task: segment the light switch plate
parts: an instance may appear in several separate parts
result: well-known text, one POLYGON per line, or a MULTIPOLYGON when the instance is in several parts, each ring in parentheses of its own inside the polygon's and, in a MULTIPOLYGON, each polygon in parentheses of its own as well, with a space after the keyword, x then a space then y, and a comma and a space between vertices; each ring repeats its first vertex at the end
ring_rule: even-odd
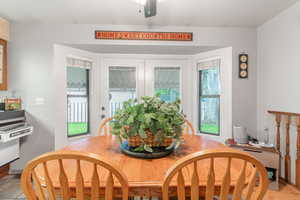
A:
POLYGON ((45 99, 41 97, 37 97, 36 99, 35 97, 35 104, 38 105, 43 105, 45 103, 45 99))

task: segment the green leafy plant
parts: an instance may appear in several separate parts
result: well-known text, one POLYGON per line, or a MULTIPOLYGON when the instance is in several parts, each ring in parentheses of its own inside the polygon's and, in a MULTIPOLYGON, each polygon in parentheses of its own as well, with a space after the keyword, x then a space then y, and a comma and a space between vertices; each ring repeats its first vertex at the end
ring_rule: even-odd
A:
MULTIPOLYGON (((113 134, 118 136, 121 142, 124 138, 126 140, 131 137, 136 136, 140 136, 140 138, 145 139, 148 137, 147 132, 151 132, 154 136, 155 141, 162 142, 166 138, 172 138, 180 142, 180 138, 182 131, 182 126, 185 120, 184 115, 180 110, 180 101, 179 99, 172 103, 168 103, 163 101, 157 96, 153 97, 145 96, 141 98, 141 102, 138 103, 137 99, 131 99, 123 103, 123 108, 116 111, 116 112, 111 123, 113 134)), ((151 147, 144 143, 138 147, 133 150, 136 151, 143 151, 152 152, 153 150, 151 147)))

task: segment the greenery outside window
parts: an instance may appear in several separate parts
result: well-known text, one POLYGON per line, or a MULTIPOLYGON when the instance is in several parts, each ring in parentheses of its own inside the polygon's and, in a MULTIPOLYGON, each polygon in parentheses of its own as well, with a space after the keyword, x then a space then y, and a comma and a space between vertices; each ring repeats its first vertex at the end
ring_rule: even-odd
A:
POLYGON ((198 129, 201 133, 220 136, 220 67, 220 60, 213 60, 211 61, 203 62, 198 64, 199 78, 199 125, 198 129))
POLYGON ((180 98, 180 68, 178 67, 155 67, 154 74, 154 83, 155 95, 158 95, 160 98, 162 100, 169 103, 171 103, 177 101, 175 100, 180 98))

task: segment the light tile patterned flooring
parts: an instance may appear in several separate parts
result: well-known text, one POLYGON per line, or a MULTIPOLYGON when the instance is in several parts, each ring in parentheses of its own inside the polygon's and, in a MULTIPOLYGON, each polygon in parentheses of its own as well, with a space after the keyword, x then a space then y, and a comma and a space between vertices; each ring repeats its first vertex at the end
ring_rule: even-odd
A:
MULTIPOLYGON (((18 175, 10 175, 0 179, 0 200, 24 200, 26 199, 24 195, 22 193, 20 186, 20 176, 18 175)), ((279 191, 273 191, 269 190, 266 195, 264 199, 265 200, 300 200, 300 190, 298 190, 294 187, 290 185, 281 185, 279 191)))
POLYGON ((20 176, 18 175, 8 175, 10 176, 6 176, 0 179, 0 200, 4 200, 21 199, 25 200, 25 197, 22 192, 20 186, 20 176))

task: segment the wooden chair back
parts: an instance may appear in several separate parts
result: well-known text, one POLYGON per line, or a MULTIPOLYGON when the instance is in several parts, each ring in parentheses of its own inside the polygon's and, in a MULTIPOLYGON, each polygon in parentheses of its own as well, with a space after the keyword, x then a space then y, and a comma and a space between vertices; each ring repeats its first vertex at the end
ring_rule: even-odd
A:
POLYGON ((54 200, 57 198, 65 200, 69 200, 75 196, 79 200, 84 200, 88 196, 92 200, 99 199, 105 197, 105 200, 113 200, 114 194, 114 178, 120 183, 122 192, 122 200, 128 200, 128 182, 126 176, 120 171, 118 167, 113 164, 109 161, 96 154, 73 151, 63 151, 61 152, 54 152, 45 154, 29 162, 23 171, 21 179, 21 187, 27 199, 32 200, 43 200, 47 199, 54 200), (74 169, 76 169, 75 183, 76 196, 71 190, 71 186, 65 168, 64 170, 63 159, 74 160, 74 169), (83 175, 84 166, 82 167, 83 162, 93 165, 93 172, 91 177, 87 177, 91 179, 91 190, 87 194, 84 184, 86 179, 83 175), (58 188, 54 186, 53 180, 51 180, 47 167, 48 162, 56 162, 58 170, 57 172, 59 184, 58 188), (36 172, 37 166, 44 170, 44 175, 43 179, 39 178, 36 172), (106 180, 100 180, 99 171, 102 172, 101 170, 107 170, 107 175, 106 180), (100 182, 105 181, 105 195, 100 195, 100 182), (57 194, 60 189, 61 196, 57 197, 57 194))
POLYGON ((232 200, 262 200, 267 190, 268 184, 267 171, 261 163, 253 157, 245 153, 235 150, 225 149, 207 150, 198 152, 189 155, 177 161, 167 172, 164 179, 162 190, 163 196, 163 200, 169 200, 169 190, 171 181, 177 188, 177 194, 178 200, 185 200, 186 196, 187 196, 186 187, 190 185, 190 196, 191 200, 199 200, 200 195, 199 186, 199 182, 204 180, 199 179, 199 170, 203 169, 203 166, 198 166, 199 163, 203 163, 203 161, 207 161, 207 165, 205 165, 210 167, 207 171, 207 177, 203 178, 205 179, 204 184, 206 183, 205 192, 205 200, 214 200, 212 199, 228 200, 232 194, 232 200), (217 186, 215 177, 216 173, 214 163, 215 159, 223 159, 227 160, 227 166, 221 182, 218 182, 219 190, 215 191, 216 186, 217 186), (236 180, 232 181, 231 162, 237 162, 237 159, 242 165, 236 180), (184 171, 188 166, 188 172, 191 176, 191 182, 186 184, 185 185, 184 171))
POLYGON ((190 135, 196 135, 196 132, 192 124, 189 120, 186 119, 184 124, 183 125, 183 135, 187 134, 190 135))
POLYGON ((112 129, 109 122, 114 118, 110 117, 105 119, 104 119, 101 123, 98 130, 98 135, 100 136, 104 136, 111 135, 112 133, 112 129))

